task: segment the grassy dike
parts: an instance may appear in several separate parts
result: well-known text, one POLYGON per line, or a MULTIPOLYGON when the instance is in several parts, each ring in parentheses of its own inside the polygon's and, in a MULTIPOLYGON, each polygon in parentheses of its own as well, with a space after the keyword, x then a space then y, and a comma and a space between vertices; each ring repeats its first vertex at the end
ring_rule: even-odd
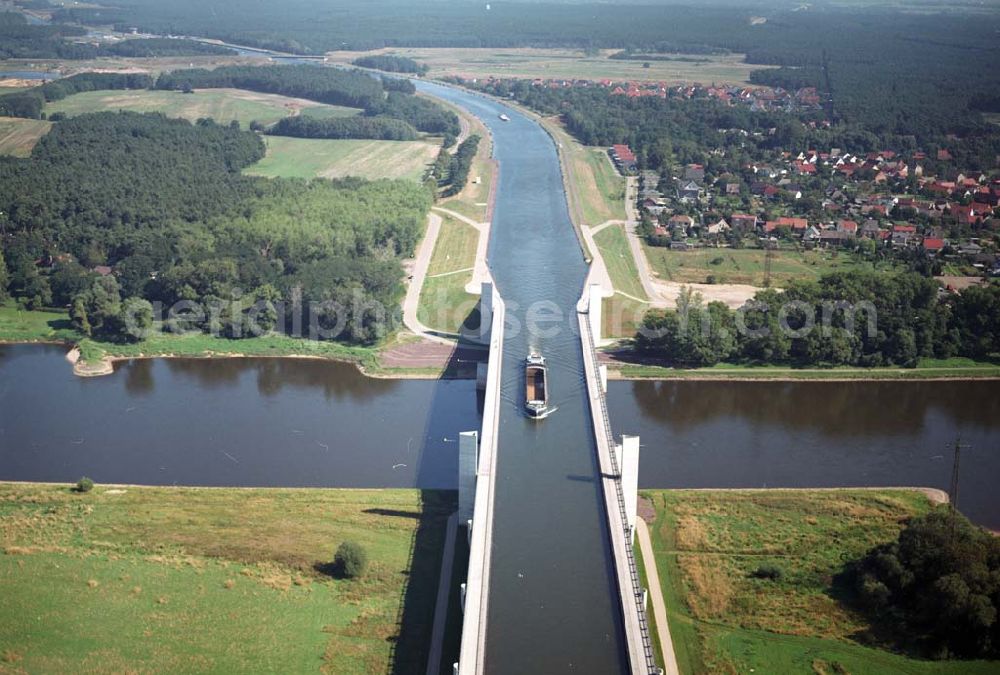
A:
POLYGON ((656 565, 663 588, 671 634, 681 673, 796 673, 870 675, 937 673, 996 673, 997 662, 930 662, 864 644, 869 625, 864 617, 841 601, 845 593, 833 580, 846 561, 858 557, 877 544, 894 540, 906 519, 934 508, 926 496, 918 491, 896 489, 874 490, 778 490, 746 491, 648 490, 640 493, 656 513, 650 529, 656 565), (776 580, 755 579, 752 573, 764 564, 779 567, 782 576, 776 580))
POLYGON ((0 598, 0 672, 321 672, 348 674, 422 671, 425 667, 447 516, 455 509, 454 493, 410 490, 225 489, 98 487, 88 494, 74 493, 68 486, 0 483, 0 598), (366 549, 369 561, 365 575, 356 581, 338 578, 327 566, 339 543, 353 539, 366 549))

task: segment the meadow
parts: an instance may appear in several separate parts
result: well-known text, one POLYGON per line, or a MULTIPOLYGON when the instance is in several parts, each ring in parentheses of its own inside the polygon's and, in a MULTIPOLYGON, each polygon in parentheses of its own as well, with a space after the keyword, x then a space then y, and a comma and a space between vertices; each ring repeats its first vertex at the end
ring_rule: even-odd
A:
POLYGON ((478 305, 478 296, 467 293, 465 287, 472 277, 479 235, 478 229, 458 220, 442 214, 442 223, 421 293, 418 315, 418 319, 429 328, 450 333, 457 333, 478 305))
MULTIPOLYGON (((663 280, 684 283, 746 284, 761 287, 765 285, 766 250, 760 249, 705 248, 685 251, 673 251, 665 247, 643 246, 652 272, 663 280)), ((872 264, 862 261, 853 253, 844 251, 815 249, 810 251, 802 250, 774 250, 771 265, 771 286, 780 287, 792 280, 815 279, 835 271, 845 271, 871 268, 872 264)))
POLYGON ((886 675, 897 673, 996 673, 997 663, 925 661, 862 643, 870 624, 845 601, 847 592, 833 580, 846 561, 858 557, 876 545, 896 538, 906 519, 930 510, 932 504, 922 492, 903 490, 848 490, 700 491, 642 491, 657 515, 650 527, 656 564, 664 589, 671 634, 682 673, 796 672, 821 674, 886 675), (756 571, 765 566, 775 567, 781 572, 778 579, 757 578, 756 571))
POLYGON ((469 78, 492 77, 526 79, 569 79, 666 82, 679 84, 692 82, 744 84, 748 82, 750 71, 762 69, 745 63, 743 54, 715 55, 672 55, 676 60, 651 60, 646 68, 643 61, 609 59, 617 50, 605 50, 589 54, 573 49, 511 48, 392 48, 365 52, 334 51, 327 54, 329 61, 346 64, 363 55, 388 54, 409 57, 429 67, 428 77, 459 76, 469 78))
POLYGON ((236 120, 245 127, 255 120, 268 126, 285 117, 300 114, 320 116, 347 116, 357 114, 359 110, 325 105, 306 100, 234 89, 210 89, 189 93, 161 90, 97 91, 79 93, 58 101, 48 103, 45 107, 46 114, 61 113, 72 116, 93 112, 125 110, 136 112, 160 112, 169 117, 182 118, 194 121, 200 118, 211 118, 223 124, 236 120))
POLYGON ((392 178, 420 181, 437 154, 440 144, 428 141, 389 141, 306 139, 277 136, 264 136, 267 149, 266 157, 244 171, 248 174, 270 177, 299 178, 334 178, 353 176, 371 179, 392 178))
POLYGON ((334 673, 413 672, 425 666, 446 518, 455 507, 452 493, 405 490, 326 490, 97 487, 90 493, 77 493, 63 485, 0 484, 0 535, 5 554, 0 557, 0 591, 5 599, 0 614, 0 670, 19 672, 318 672, 334 673), (348 539, 363 545, 369 557, 367 572, 359 579, 342 579, 329 564, 338 545, 348 539))
POLYGON ((570 135, 557 118, 544 118, 540 121, 559 146, 571 218, 578 227, 582 224, 597 226, 609 220, 622 220, 626 219, 625 200, 625 180, 613 166, 605 148, 583 146, 570 135))
POLYGON ((594 235, 594 240, 600 250, 604 262, 616 291, 627 295, 634 299, 647 300, 646 295, 640 281, 637 267, 627 240, 627 236, 622 225, 614 224, 606 227, 594 235))
POLYGON ((16 118, 0 117, 0 155, 6 155, 23 158, 28 157, 37 142, 51 127, 51 123, 44 121, 16 118))
POLYGON ((453 197, 444 199, 440 202, 441 206, 459 213, 478 222, 485 222, 488 216, 490 192, 497 164, 492 157, 492 139, 489 131, 480 119, 464 110, 440 99, 434 100, 456 113, 461 118, 469 133, 477 135, 481 138, 469 172, 469 181, 463 190, 453 197))

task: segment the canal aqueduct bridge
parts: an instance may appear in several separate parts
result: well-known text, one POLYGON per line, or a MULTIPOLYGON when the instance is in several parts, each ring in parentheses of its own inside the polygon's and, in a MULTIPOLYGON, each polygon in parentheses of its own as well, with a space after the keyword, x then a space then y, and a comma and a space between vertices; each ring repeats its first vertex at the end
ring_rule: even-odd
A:
MULTIPOLYGON (((481 430, 461 433, 459 447, 459 524, 466 527, 470 553, 467 579, 460 589, 464 614, 459 661, 453 665, 454 675, 477 675, 485 672, 487 624, 489 601, 494 499, 496 479, 505 321, 506 306, 492 282, 484 282, 482 292, 480 340, 489 346, 488 362, 480 365, 477 381, 485 396, 481 430)), ((633 546, 637 509, 639 437, 625 435, 619 445, 614 441, 606 408, 607 369, 597 361, 594 336, 599 336, 602 318, 600 285, 589 285, 577 307, 587 393, 598 454, 598 464, 613 558, 615 579, 628 654, 627 661, 632 675, 646 675, 661 672, 656 668, 646 615, 647 592, 641 587, 633 546)))

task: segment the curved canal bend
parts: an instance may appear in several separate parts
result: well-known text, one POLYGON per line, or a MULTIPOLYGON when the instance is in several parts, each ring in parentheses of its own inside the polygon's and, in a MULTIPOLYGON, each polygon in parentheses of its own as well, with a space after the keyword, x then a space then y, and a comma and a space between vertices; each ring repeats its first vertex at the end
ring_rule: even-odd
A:
POLYGON ((490 268, 507 310, 495 500, 485 668, 489 674, 628 672, 623 629, 603 502, 584 374, 582 349, 575 326, 575 309, 588 270, 568 213, 560 165, 554 143, 538 123, 496 102, 462 91, 420 81, 418 89, 451 102, 480 117, 491 130, 500 171, 489 251, 490 268), (539 349, 549 362, 550 397, 559 410, 543 422, 529 420, 523 413, 523 360, 530 349, 539 349), (559 316, 560 320, 536 321, 537 330, 527 330, 529 317, 559 316), (509 123, 498 120, 501 112, 511 117, 509 123))

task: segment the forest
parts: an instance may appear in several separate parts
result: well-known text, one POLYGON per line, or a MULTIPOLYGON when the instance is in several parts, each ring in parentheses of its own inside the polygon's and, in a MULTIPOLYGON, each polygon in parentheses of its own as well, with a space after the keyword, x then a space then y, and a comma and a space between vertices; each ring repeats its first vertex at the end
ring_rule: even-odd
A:
POLYGON ((70 306, 79 329, 113 339, 120 338, 122 308, 145 311, 142 303, 190 301, 222 309, 184 323, 185 327, 242 336, 251 310, 232 311, 234 299, 265 302, 265 327, 275 326, 295 310, 288 300, 299 297, 305 308, 310 302, 337 302, 342 308, 338 317, 326 316, 324 321, 343 321, 350 331, 342 339, 369 344, 395 325, 403 273, 399 258, 412 254, 433 198, 424 187, 405 181, 305 181, 257 178, 242 175, 240 170, 264 157, 264 146, 258 134, 204 120, 196 124, 155 114, 101 113, 80 116, 57 123, 39 142, 29 159, 0 158, 0 226, 6 282, 0 293, 8 292, 27 307, 70 306), (389 310, 383 321, 366 306, 355 307, 358 295, 389 310), (113 269, 113 276, 99 274, 103 267, 113 269))
POLYGON ((1000 50, 995 36, 1000 25, 998 14, 953 4, 950 11, 907 12, 879 5, 839 7, 832 3, 784 7, 762 2, 727 8, 724 3, 683 4, 494 3, 488 11, 482 3, 405 2, 398 0, 365 4, 298 0, 280 4, 235 2, 222 7, 186 0, 167 5, 151 0, 122 0, 116 10, 68 9, 58 13, 59 18, 90 22, 116 21, 154 32, 205 35, 239 43, 305 53, 341 49, 364 50, 388 47, 570 47, 592 52, 602 48, 626 50, 647 55, 743 53, 748 63, 780 67, 756 72, 753 81, 763 84, 793 83, 813 85, 832 96, 834 119, 883 135, 935 135, 976 133, 982 123, 979 107, 996 101, 980 94, 1000 89, 1000 73, 995 66, 1000 50), (759 14, 769 19, 764 23, 750 21, 759 14))
POLYGON ((736 313, 720 302, 704 303, 699 295, 688 290, 680 296, 676 310, 652 310, 646 315, 636 340, 638 351, 681 367, 702 367, 725 363, 803 366, 915 367, 921 358, 950 358, 956 356, 985 359, 1000 351, 1000 286, 971 287, 961 294, 940 301, 938 282, 915 273, 837 272, 813 281, 793 281, 782 291, 767 289, 759 291, 753 300, 736 313))
POLYGON ((353 117, 320 119, 304 116, 283 118, 265 132, 271 135, 319 139, 367 139, 397 141, 415 141, 419 136, 416 129, 405 121, 388 117, 369 117, 359 116, 353 117))
POLYGON ((420 74, 425 74, 428 70, 428 66, 419 63, 411 58, 394 55, 382 54, 384 55, 371 55, 358 58, 352 61, 352 64, 356 66, 390 72, 420 74))
POLYGON ((30 25, 22 14, 14 12, 0 12, 0 58, 49 59, 87 59, 116 56, 123 57, 184 56, 233 54, 233 50, 216 45, 210 45, 192 40, 156 38, 136 38, 109 44, 99 45, 81 41, 88 34, 84 27, 64 24, 42 25, 30 25))
POLYGON ((156 82, 156 89, 181 91, 195 89, 218 88, 234 88, 313 100, 325 104, 366 109, 381 100, 385 94, 381 81, 362 72, 341 70, 308 65, 275 65, 271 66, 225 66, 211 70, 201 69, 189 69, 163 73, 156 82))
POLYGON ((542 114, 560 114, 569 132, 585 145, 606 146, 622 142, 631 146, 643 168, 662 169, 674 164, 709 162, 708 150, 723 147, 735 168, 744 160, 760 160, 762 151, 779 149, 798 152, 807 147, 829 148, 833 147, 850 148, 854 153, 893 149, 899 152, 920 149, 933 153, 940 148, 948 148, 960 166, 985 171, 995 166, 1000 150, 1000 128, 983 120, 969 126, 962 137, 956 137, 946 130, 948 125, 934 126, 905 133, 884 129, 878 131, 864 122, 839 121, 829 128, 811 127, 802 122, 822 113, 796 114, 752 111, 745 106, 729 106, 714 100, 648 97, 635 99, 613 95, 604 87, 545 88, 532 86, 531 82, 511 80, 479 85, 499 97, 510 96, 542 114), (762 134, 748 139, 725 133, 729 128, 762 134))

